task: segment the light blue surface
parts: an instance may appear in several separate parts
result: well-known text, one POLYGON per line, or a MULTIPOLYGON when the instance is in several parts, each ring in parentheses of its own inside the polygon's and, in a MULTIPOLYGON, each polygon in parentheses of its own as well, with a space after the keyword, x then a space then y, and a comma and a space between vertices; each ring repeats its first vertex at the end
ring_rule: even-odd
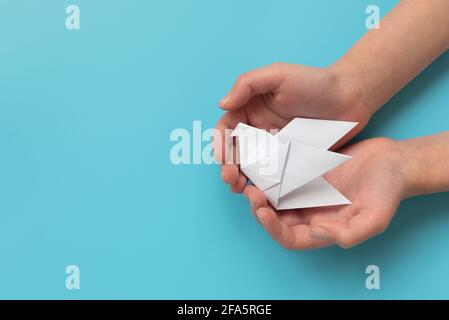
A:
MULTIPOLYGON (((0 0, 0 298, 265 298, 269 299, 330 298, 449 298, 449 193, 404 201, 388 232, 351 250, 335 248, 306 252, 288 252, 276 245, 253 219, 243 198, 230 193, 220 181, 218 166, 173 166, 170 162, 170 132, 176 128, 191 128, 193 120, 201 120, 204 128, 212 127, 222 113, 215 104, 227 91, 239 73, 276 61, 323 66, 336 61, 365 31, 365 7, 373 1, 255 1, 154 1, 58 0, 48 1, 0 0), (381 267, 381 291, 366 291, 364 269, 370 263, 381 267), (65 6, 76 3, 81 8, 81 31, 65 30, 65 6), (65 266, 75 264, 81 268, 81 291, 70 291, 65 288, 65 266)), ((449 57, 447 53, 397 96, 375 117, 362 135, 405 138, 449 130, 449 57)), ((397 1, 375 0, 384 15, 397 1)))

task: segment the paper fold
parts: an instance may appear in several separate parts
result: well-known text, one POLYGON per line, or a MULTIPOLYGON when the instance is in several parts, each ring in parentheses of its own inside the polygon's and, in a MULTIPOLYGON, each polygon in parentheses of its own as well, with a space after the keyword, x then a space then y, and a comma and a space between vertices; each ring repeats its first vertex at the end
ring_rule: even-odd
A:
POLYGON ((238 139, 240 163, 241 170, 260 190, 264 192, 271 204, 278 210, 350 204, 351 202, 324 179, 322 175, 349 160, 351 157, 327 150, 357 125, 357 123, 340 121, 307 119, 303 118, 296 118, 275 135, 272 135, 268 132, 239 122, 231 135, 238 139))

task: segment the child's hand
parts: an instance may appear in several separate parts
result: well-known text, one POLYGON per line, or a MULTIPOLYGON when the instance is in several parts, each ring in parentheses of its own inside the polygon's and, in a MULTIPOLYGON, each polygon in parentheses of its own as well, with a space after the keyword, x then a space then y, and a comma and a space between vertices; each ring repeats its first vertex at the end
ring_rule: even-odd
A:
MULTIPOLYGON (((369 119, 371 114, 358 100, 358 95, 355 89, 344 76, 333 68, 312 68, 303 66, 280 63, 276 63, 250 72, 240 76, 229 94, 220 102, 220 106, 227 111, 219 121, 217 127, 221 133, 221 137, 215 137, 215 156, 223 164, 229 157, 224 146, 225 130, 232 129, 240 122, 264 129, 280 129, 296 117, 304 117, 337 120, 345 120, 359 122, 358 126, 339 143, 340 146, 347 141, 365 126, 369 119)), ((222 176, 224 181, 232 186, 233 192, 242 192, 247 179, 239 171, 237 166, 233 164, 225 164, 222 169, 222 176)))
POLYGON ((349 248, 385 230, 394 214, 401 200, 408 194, 410 187, 407 182, 409 178, 406 172, 405 159, 398 142, 383 138, 378 138, 364 141, 348 147, 340 151, 345 154, 350 155, 354 158, 329 172, 325 177, 333 186, 352 201, 352 205, 280 211, 276 212, 267 206, 266 196, 254 186, 246 186, 244 192, 249 199, 253 212, 269 234, 284 247, 290 249, 311 249, 336 244, 344 248, 349 248))

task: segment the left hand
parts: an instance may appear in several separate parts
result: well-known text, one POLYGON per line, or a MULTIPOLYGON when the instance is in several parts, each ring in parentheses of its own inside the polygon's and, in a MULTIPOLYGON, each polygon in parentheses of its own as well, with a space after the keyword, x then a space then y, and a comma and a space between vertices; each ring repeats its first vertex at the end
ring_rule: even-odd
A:
POLYGON ((276 63, 246 73, 240 76, 227 96, 220 102, 220 106, 226 111, 217 123, 214 141, 214 154, 218 162, 222 164, 222 178, 224 182, 231 185, 231 191, 241 193, 247 181, 245 176, 239 171, 234 154, 235 149, 229 138, 229 132, 240 122, 265 130, 276 129, 281 129, 296 117, 302 117, 316 119, 329 119, 359 122, 357 126, 338 142, 333 148, 341 146, 348 141, 366 125, 372 114, 366 105, 360 101, 361 89, 358 85, 358 81, 354 81, 353 77, 348 75, 345 68, 338 68, 331 66, 324 68, 315 68, 301 65, 281 63, 276 63))
POLYGON ((312 249, 336 244, 344 248, 352 247, 385 230, 396 211, 399 204, 407 192, 406 176, 403 165, 405 161, 397 142, 384 138, 377 138, 363 141, 342 149, 338 151, 351 156, 353 159, 332 170, 323 177, 351 201, 351 205, 280 211, 276 212, 268 205, 265 195, 254 186, 246 186, 243 193, 248 197, 254 214, 272 238, 288 249, 312 249))

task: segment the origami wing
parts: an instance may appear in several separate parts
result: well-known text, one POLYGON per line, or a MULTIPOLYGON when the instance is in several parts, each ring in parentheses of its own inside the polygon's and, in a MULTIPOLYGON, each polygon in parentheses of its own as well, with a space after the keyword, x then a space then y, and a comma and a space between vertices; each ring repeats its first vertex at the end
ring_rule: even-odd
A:
MULTIPOLYGON (((290 149, 277 201, 273 205, 279 210, 294 208, 301 208, 334 205, 350 204, 352 203, 320 176, 352 158, 351 157, 333 152, 326 151, 357 125, 357 123, 349 122, 295 118, 275 136, 282 142, 290 141, 290 149)), ((274 187, 267 191, 276 192, 274 187)))
POLYGON ((327 150, 337 142, 345 135, 355 127, 358 123, 354 122, 340 121, 299 118, 295 118, 281 130, 278 133, 275 137, 279 139, 282 143, 289 141, 295 141, 307 145, 327 150))

